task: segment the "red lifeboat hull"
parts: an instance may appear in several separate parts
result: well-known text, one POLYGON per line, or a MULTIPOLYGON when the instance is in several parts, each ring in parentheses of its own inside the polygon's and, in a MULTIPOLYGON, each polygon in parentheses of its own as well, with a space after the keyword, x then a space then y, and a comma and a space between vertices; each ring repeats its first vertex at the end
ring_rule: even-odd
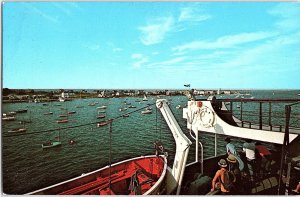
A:
POLYGON ((157 156, 153 155, 151 156, 143 156, 127 160, 111 165, 111 167, 107 166, 98 170, 88 173, 67 181, 42 189, 30 193, 28 194, 49 195, 53 195, 57 194, 62 195, 132 195, 137 194, 142 195, 159 194, 161 188, 160 188, 166 174, 167 166, 167 161, 165 156, 157 156))

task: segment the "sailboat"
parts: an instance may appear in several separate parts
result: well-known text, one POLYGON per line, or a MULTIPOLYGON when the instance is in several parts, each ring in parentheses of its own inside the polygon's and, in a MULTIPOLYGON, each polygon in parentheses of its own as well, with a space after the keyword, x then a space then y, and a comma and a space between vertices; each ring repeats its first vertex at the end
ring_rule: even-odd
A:
POLYGON ((65 110, 65 114, 61 114, 60 117, 66 117, 66 119, 62 119, 55 121, 58 123, 67 123, 68 121, 68 111, 66 106, 65 110))
POLYGON ((56 141, 51 141, 51 140, 47 142, 42 144, 42 148, 45 149, 51 148, 55 147, 60 146, 62 145, 60 139, 60 133, 59 131, 58 140, 56 141))
POLYGON ((31 110, 29 110, 29 119, 27 120, 24 119, 24 120, 19 121, 19 125, 20 124, 32 123, 31 112, 31 110))
POLYGON ((144 101, 148 101, 147 97, 146 96, 145 94, 143 100, 144 101))
POLYGON ((44 115, 52 115, 54 113, 50 111, 50 107, 49 106, 48 112, 44 113, 44 115))

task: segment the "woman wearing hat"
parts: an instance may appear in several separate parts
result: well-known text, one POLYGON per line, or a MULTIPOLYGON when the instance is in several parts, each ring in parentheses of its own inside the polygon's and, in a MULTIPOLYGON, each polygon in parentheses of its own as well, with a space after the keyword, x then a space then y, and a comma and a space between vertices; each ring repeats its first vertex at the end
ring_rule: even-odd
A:
POLYGON ((217 171, 212 181, 212 187, 211 191, 214 191, 216 186, 216 182, 218 181, 218 183, 220 186, 220 187, 222 194, 229 194, 230 191, 225 189, 223 185, 222 183, 223 183, 225 182, 224 175, 224 173, 227 171, 226 166, 227 168, 227 164, 226 160, 222 159, 218 162, 218 164, 220 168, 221 169, 217 171), (222 182, 221 184, 221 180, 222 182))

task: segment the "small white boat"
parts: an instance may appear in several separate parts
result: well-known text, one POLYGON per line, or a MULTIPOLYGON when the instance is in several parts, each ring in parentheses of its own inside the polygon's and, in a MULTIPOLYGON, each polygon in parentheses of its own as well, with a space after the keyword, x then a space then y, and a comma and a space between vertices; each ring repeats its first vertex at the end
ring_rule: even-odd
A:
POLYGON ((176 109, 180 109, 181 107, 181 105, 177 105, 176 108, 176 109))
POLYGON ((135 108, 137 107, 132 105, 127 108, 135 108))
POLYGON ((104 105, 102 106, 96 108, 98 109, 106 109, 108 107, 104 105))
POLYGON ((17 128, 10 130, 7 132, 12 133, 17 133, 24 132, 28 129, 24 128, 17 128))
POLYGON ((12 112, 8 112, 7 115, 7 116, 11 116, 16 115, 17 112, 13 111, 12 112))
POLYGON ((129 117, 129 114, 123 114, 125 115, 121 115, 124 117, 129 117))
POLYGON ((2 120, 5 121, 14 121, 16 118, 13 116, 5 116, 7 117, 2 117, 2 120))
POLYGON ((100 119, 105 118, 105 115, 99 115, 95 118, 100 119))
POLYGON ((126 111, 128 109, 126 108, 120 108, 119 111, 126 111))
POLYGON ((152 112, 152 110, 145 110, 140 113, 142 114, 151 114, 152 112))
POLYGON ((54 113, 52 112, 46 112, 48 113, 44 113, 44 115, 52 115, 54 113))
POLYGON ((92 104, 88 104, 88 106, 95 106, 97 104, 94 103, 90 103, 92 104))
POLYGON ((97 125, 98 128, 106 125, 110 122, 106 121, 100 121, 102 122, 98 122, 97 125))
POLYGON ((57 120, 57 123, 67 123, 68 121, 68 119, 65 119, 61 120, 57 120))

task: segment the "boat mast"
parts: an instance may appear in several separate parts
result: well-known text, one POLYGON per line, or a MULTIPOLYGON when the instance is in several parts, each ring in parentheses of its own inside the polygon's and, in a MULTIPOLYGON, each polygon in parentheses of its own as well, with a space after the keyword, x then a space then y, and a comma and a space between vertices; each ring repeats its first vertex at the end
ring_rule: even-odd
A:
POLYGON ((176 151, 173 165, 172 170, 172 175, 177 184, 177 189, 176 194, 179 195, 181 187, 183 177, 186 164, 190 146, 192 144, 191 142, 182 131, 180 127, 170 109, 167 103, 167 100, 163 99, 160 99, 156 101, 156 103, 157 108, 159 108, 169 127, 175 140, 176 146, 176 151))

